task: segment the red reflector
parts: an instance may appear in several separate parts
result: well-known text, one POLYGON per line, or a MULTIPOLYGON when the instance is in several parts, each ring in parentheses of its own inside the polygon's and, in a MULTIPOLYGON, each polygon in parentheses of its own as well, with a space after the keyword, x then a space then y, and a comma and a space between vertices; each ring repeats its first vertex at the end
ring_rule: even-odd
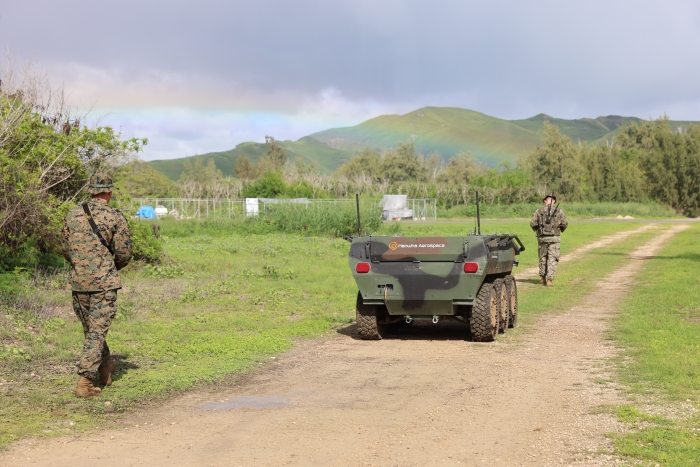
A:
POLYGON ((356 272, 359 273, 366 273, 370 271, 370 263, 358 263, 356 267, 356 272))
POLYGON ((467 273, 475 273, 477 272, 479 267, 477 262, 468 262, 464 264, 464 272, 467 273))

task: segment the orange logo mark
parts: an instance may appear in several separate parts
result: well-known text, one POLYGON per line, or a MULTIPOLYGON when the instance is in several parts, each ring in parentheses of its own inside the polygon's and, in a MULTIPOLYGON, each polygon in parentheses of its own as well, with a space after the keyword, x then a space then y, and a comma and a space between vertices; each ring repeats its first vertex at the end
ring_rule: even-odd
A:
POLYGON ((392 251, 397 249, 398 247, 398 243, 396 242, 390 242, 388 246, 392 251))

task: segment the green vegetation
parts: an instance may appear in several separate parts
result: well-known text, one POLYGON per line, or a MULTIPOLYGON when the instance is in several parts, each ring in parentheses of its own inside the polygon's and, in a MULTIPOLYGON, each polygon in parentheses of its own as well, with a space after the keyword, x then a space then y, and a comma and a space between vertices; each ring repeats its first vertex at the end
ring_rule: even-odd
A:
MULTIPOLYGON (((65 273, 31 275, 21 271, 0 276, 0 287, 22 292, 0 303, 0 419, 10 421, 0 424, 0 443, 4 444, 29 435, 51 436, 83 431, 150 402, 156 403, 172 394, 203 384, 214 384, 251 369, 293 345, 294 339, 315 337, 353 322, 355 286, 347 265, 348 243, 338 238, 304 237, 294 234, 248 234, 241 225, 220 221, 168 221, 160 224, 170 264, 157 266, 130 265, 123 274, 124 289, 120 292, 118 316, 110 331, 109 342, 119 362, 114 384, 97 399, 79 400, 72 396, 76 380, 72 364, 82 344, 82 332, 71 311, 65 273)), ((598 279, 585 272, 598 267, 602 274, 624 259, 617 255, 595 254, 562 268, 558 289, 522 292, 522 322, 541 308, 552 309, 593 286, 598 279)), ((569 229, 563 252, 619 230, 638 227, 637 223, 573 224, 569 229)), ((528 249, 521 257, 521 268, 536 265, 535 241, 526 224, 486 221, 484 228, 521 234, 528 249)), ((390 233, 399 229, 406 235, 456 235, 468 230, 468 226, 454 224, 438 225, 395 224, 380 227, 390 233)), ((611 252, 627 251, 627 243, 611 252)))
POLYGON ((331 175, 320 174, 315 166, 298 157, 293 163, 289 161, 285 149, 270 136, 266 143, 267 155, 259 157, 255 164, 246 157, 238 158, 233 168, 236 179, 224 175, 217 167, 214 159, 185 161, 178 186, 183 197, 239 199, 243 197, 277 197, 346 198, 356 193, 377 197, 391 193, 407 194, 409 198, 435 198, 442 213, 451 217, 469 215, 478 191, 486 209, 508 216, 523 211, 523 205, 539 203, 544 193, 555 193, 559 200, 568 203, 596 203, 585 216, 607 215, 628 209, 618 203, 640 203, 647 207, 633 206, 636 215, 665 217, 671 214, 653 204, 658 203, 689 217, 700 215, 700 199, 696 195, 700 189, 700 126, 692 125, 673 128, 669 119, 665 117, 653 122, 608 117, 603 121, 585 121, 586 132, 591 132, 593 127, 616 122, 632 122, 615 130, 615 138, 602 146, 573 141, 558 127, 542 119, 541 142, 513 166, 503 159, 498 168, 489 168, 468 152, 460 152, 445 161, 438 151, 426 156, 417 151, 416 142, 401 142, 381 153, 367 145, 331 175))
POLYGON ((110 127, 88 127, 84 125, 84 117, 76 117, 60 96, 64 93, 52 89, 47 77, 36 72, 30 64, 18 66, 13 70, 11 61, 0 64, 0 81, 2 85, 0 92, 0 273, 20 267, 32 269, 37 266, 52 267, 63 265, 63 260, 58 257, 60 240, 59 233, 67 211, 77 203, 88 197, 82 191, 91 172, 98 170, 108 170, 116 165, 121 165, 141 149, 148 141, 134 138, 125 140, 110 127))
MULTIPOLYGON (((540 139, 540 133, 545 121, 558 126, 563 134, 574 141, 598 145, 612 141, 622 127, 643 120, 633 117, 621 117, 613 116, 572 120, 559 119, 540 114, 528 119, 507 121, 466 109, 427 107, 402 115, 386 115, 372 119, 353 127, 330 129, 304 137, 297 141, 279 141, 280 146, 285 149, 291 160, 299 158, 316 165, 325 173, 334 171, 364 147, 368 146, 376 151, 388 151, 396 147, 399 143, 414 142, 417 152, 424 154, 438 153, 446 158, 467 152, 471 153, 475 160, 494 168, 504 161, 514 163, 535 149, 540 139)), ((213 159, 220 170, 227 175, 232 174, 237 159, 243 155, 253 164, 268 154, 265 143, 240 143, 234 150, 197 155, 205 160, 213 159)), ((177 181, 184 169, 183 163, 187 158, 148 162, 171 180, 177 181)), ((683 122, 671 121, 671 127, 686 126, 694 122, 683 122)))
POLYGON ((116 170, 113 175, 113 180, 116 186, 130 194, 133 198, 153 196, 160 198, 179 197, 179 191, 176 185, 172 181, 143 161, 137 160, 123 165, 116 170))
MULTIPOLYGON (((147 163, 173 181, 177 181, 184 170, 186 161, 195 158, 207 160, 212 159, 220 170, 227 175, 233 175, 236 162, 239 158, 244 157, 254 164, 267 155, 267 148, 265 143, 246 142, 238 145, 233 149, 228 151, 208 153, 200 155, 175 159, 152 161, 147 163)), ((306 163, 313 164, 325 173, 332 172, 339 166, 351 158, 353 151, 346 151, 332 148, 326 144, 311 137, 304 137, 297 141, 278 141, 279 145, 285 150, 290 160, 303 159, 306 163)))
POLYGON ((615 410, 618 417, 630 426, 630 433, 612 437, 616 448, 620 454, 637 460, 669 466, 697 465, 700 458, 699 417, 696 406, 700 397, 700 292, 698 278, 700 274, 700 256, 695 252, 700 228, 695 225, 678 235, 655 257, 648 260, 645 274, 639 278, 639 283, 624 305, 613 334, 615 341, 625 349, 625 363, 619 366, 621 379, 631 389, 632 403, 615 410), (663 417, 649 415, 637 405, 648 404, 651 397, 651 402, 662 409, 667 406, 676 407, 675 415, 663 417))
MULTIPOLYGON (((571 203, 562 203, 561 208, 569 219, 611 218, 628 216, 638 219, 658 219, 682 217, 671 209, 655 202, 639 203, 616 203, 612 202, 592 203, 573 202, 571 203)), ((536 209, 540 207, 541 203, 520 203, 516 204, 504 204, 482 205, 480 209, 483 218, 500 219, 515 218, 528 219, 536 209)), ((474 205, 459 205, 448 209, 439 208, 436 215, 440 218, 474 218, 476 214, 476 209, 474 205)))

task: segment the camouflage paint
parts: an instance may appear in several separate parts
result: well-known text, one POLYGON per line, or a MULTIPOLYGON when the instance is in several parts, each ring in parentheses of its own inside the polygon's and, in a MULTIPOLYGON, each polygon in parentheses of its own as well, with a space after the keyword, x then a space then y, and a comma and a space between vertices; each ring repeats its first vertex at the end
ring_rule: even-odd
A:
POLYGON ((459 237, 353 237, 349 255, 349 263, 365 304, 385 304, 390 315, 455 315, 455 305, 472 305, 481 284, 489 275, 502 276, 509 274, 513 267, 515 256, 520 251, 509 236, 467 236, 459 237), (356 265, 361 262, 371 262, 371 272, 362 274, 356 273, 356 265), (464 273, 464 262, 476 262, 479 267, 477 273, 464 273))

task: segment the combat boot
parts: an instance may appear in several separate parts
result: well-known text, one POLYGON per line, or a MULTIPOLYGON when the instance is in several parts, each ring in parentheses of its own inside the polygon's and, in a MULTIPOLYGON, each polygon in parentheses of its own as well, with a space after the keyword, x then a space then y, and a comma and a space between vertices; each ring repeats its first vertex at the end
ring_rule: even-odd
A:
POLYGON ((541 283, 542 285, 546 285, 547 284, 546 277, 542 276, 541 279, 541 283))
POLYGON ((548 279, 546 282, 546 286, 548 287, 552 287, 554 286, 553 281, 548 279))
POLYGON ((100 385, 104 386, 108 386, 112 384, 112 380, 111 376, 115 371, 116 366, 114 360, 110 359, 106 362, 102 363, 98 369, 100 385))
POLYGON ((77 386, 76 392, 75 394, 77 397, 86 398, 92 397, 100 394, 101 390, 99 387, 94 387, 91 380, 85 377, 81 376, 77 386))

